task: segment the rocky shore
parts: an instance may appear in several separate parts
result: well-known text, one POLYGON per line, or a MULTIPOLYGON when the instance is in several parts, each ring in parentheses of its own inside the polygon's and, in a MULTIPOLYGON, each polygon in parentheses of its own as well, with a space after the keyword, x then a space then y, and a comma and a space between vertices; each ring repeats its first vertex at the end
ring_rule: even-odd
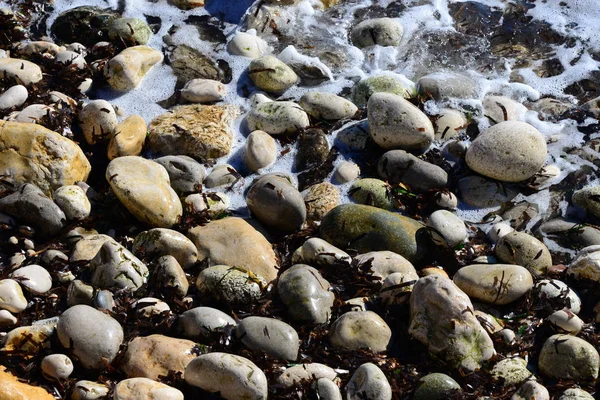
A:
POLYGON ((0 367, 0 399, 353 399, 537 399, 592 399, 599 392, 600 346, 600 184, 599 178, 600 51, 586 33, 580 5, 548 5, 540 1, 249 0, 25 1, 0 1, 0 367), (559 9, 565 22, 553 24, 539 17, 559 9))

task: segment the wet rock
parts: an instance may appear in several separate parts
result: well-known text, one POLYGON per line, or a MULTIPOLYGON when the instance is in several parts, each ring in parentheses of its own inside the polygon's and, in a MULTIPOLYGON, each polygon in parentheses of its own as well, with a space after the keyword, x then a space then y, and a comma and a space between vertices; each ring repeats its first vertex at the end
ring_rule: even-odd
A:
POLYGON ((160 289, 165 289, 169 291, 174 291, 177 296, 183 297, 187 294, 189 287, 189 283, 185 274, 177 259, 170 255, 160 256, 156 261, 156 267, 155 272, 158 285, 160 289))
POLYGON ((104 73, 105 77, 112 88, 118 91, 129 91, 137 87, 150 69, 156 64, 162 61, 163 57, 162 53, 148 46, 142 45, 127 48, 116 56, 109 60, 104 69, 104 73))
POLYGON ((79 115, 80 126, 83 131, 85 137, 88 144, 94 144, 104 140, 111 136, 115 131, 118 125, 116 113, 114 109, 110 103, 104 100, 93 100, 84 106, 79 115))
POLYGON ((119 323, 111 317, 86 305, 76 305, 68 309, 60 316, 57 327, 58 338, 65 349, 70 349, 85 369, 103 369, 109 363, 113 361, 123 340, 123 330, 119 323), (102 335, 97 334, 102 331, 102 335))
POLYGON ((511 200, 520 193, 513 187, 495 181, 489 180, 480 176, 472 175, 458 180, 458 189, 461 200, 470 206, 481 208, 485 208, 496 207, 511 200))
POLYGON ((315 268, 302 264, 297 264, 282 273, 278 281, 277 288, 278 292, 290 315, 293 319, 314 324, 319 324, 327 322, 331 314, 331 310, 335 296, 330 290, 329 282, 327 282, 315 268))
POLYGON ((294 366, 288 368, 277 378, 277 382, 285 387, 291 387, 300 382, 317 380, 322 379, 326 379, 333 381, 337 376, 337 372, 332 368, 326 365, 318 363, 310 363, 306 364, 302 364, 294 366))
POLYGON ((285 91, 291 87, 297 82, 298 78, 297 74, 292 69, 279 59, 273 56, 263 56, 252 61, 248 68, 248 74, 257 87, 267 92, 280 93, 285 91))
POLYGON ((478 88, 476 82, 467 76, 456 73, 433 73, 420 78, 417 83, 417 90, 419 95, 432 98, 436 100, 441 100, 451 98, 473 99, 477 97, 478 88))
POLYGON ((18 218, 22 222, 30 225, 35 228, 37 234, 42 237, 48 238, 56 235, 65 227, 66 221, 66 217, 62 210, 36 186, 26 183, 16 188, 17 190, 13 193, 0 199, 0 211, 18 218))
POLYGON ((92 381, 82 380, 75 383, 71 396, 71 400, 94 400, 106 398, 110 389, 104 384, 92 381))
POLYGON ((256 31, 253 31, 254 35, 248 32, 237 32, 228 44, 228 50, 230 54, 238 55, 254 59, 261 57, 267 52, 268 46, 265 41, 256 35, 256 31))
POLYGON ((29 86, 38 82, 42 79, 42 72, 39 66, 29 61, 20 59, 10 58, 0 58, 0 75, 7 78, 16 80, 19 85, 29 86))
POLYGON ((526 268, 533 276, 538 277, 545 274, 552 265, 552 260, 551 255, 547 247, 540 241, 527 233, 514 231, 503 236, 497 243, 495 249, 496 256, 502 261, 507 263, 520 265, 526 268))
POLYGON ((150 150, 156 153, 166 155, 185 155, 196 159, 209 160, 230 154, 233 133, 231 127, 231 123, 238 113, 238 109, 233 106, 218 106, 186 105, 175 107, 168 112, 156 118, 149 124, 148 131, 147 144, 150 150))
POLYGON ((581 301, 578 295, 562 281, 554 279, 551 280, 546 279, 536 282, 533 292, 540 301, 546 300, 552 303, 554 310, 559 310, 565 308, 576 314, 580 313, 581 307, 581 301))
POLYGON ((448 183, 448 174, 441 168, 435 165, 422 160, 415 156, 402 150, 392 150, 385 153, 380 159, 378 165, 378 171, 380 176, 392 183, 402 183, 419 192, 425 192, 434 189, 438 189, 446 187, 448 183))
POLYGON ((132 252, 137 255, 152 258, 167 255, 172 255, 185 270, 191 267, 196 263, 198 256, 198 252, 193 242, 181 233, 170 229, 160 228, 155 228, 150 230, 139 233, 134 240, 132 247, 132 252))
POLYGON ((548 390, 543 386, 535 381, 531 380, 525 383, 511 398, 511 400, 528 400, 532 399, 539 400, 549 400, 550 396, 548 390))
POLYGON ((595 282, 600 282, 600 246, 594 245, 595 246, 590 246, 583 249, 578 253, 576 257, 569 266, 567 270, 567 275, 578 280, 589 280, 595 282))
POLYGON ((484 131, 476 138, 468 149, 466 155, 466 161, 469 168, 487 177, 507 182, 519 182, 527 179, 535 175, 546 161, 547 151, 545 139, 537 129, 527 123, 516 121, 507 121, 496 124, 484 131))
POLYGON ((143 377, 156 380, 161 376, 167 376, 170 370, 183 373, 188 363, 196 357, 195 352, 196 343, 190 340, 174 338, 158 334, 154 334, 146 337, 138 336, 129 342, 121 364, 120 368, 129 378, 136 377, 143 377))
POLYGON ((351 311, 345 313, 333 323, 330 329, 330 340, 334 347, 342 347, 353 350, 365 349, 369 349, 374 352, 381 352, 386 351, 390 343, 391 337, 391 330, 385 321, 378 315, 371 311, 351 311))
POLYGON ((572 200, 574 204, 582 208, 592 215, 596 217, 600 216, 600 203, 598 200, 598 196, 600 193, 600 186, 589 186, 577 191, 573 195, 572 200))
POLYGON ((108 31, 108 35, 111 41, 124 43, 128 46, 144 45, 147 44, 152 35, 152 31, 146 22, 138 18, 118 18, 111 22, 108 31))
POLYGON ((232 185, 236 181, 236 177, 238 173, 235 168, 229 164, 221 164, 214 167, 210 173, 206 177, 204 183, 205 187, 210 188, 214 188, 227 185, 232 185))
POLYGON ((504 305, 512 302, 520 298, 533 287, 533 280, 531 274, 523 267, 518 265, 498 264, 475 264, 460 268, 454 276, 454 283, 470 297, 492 304, 504 305))
POLYGON ((338 188, 327 181, 311 186, 302 193, 307 212, 307 221, 319 221, 332 209, 340 203, 340 197, 338 188))
POLYGON ((210 337, 210 335, 229 325, 234 327, 238 324, 232 317, 217 309, 209 307, 196 307, 181 313, 179 320, 179 329, 185 337, 201 342, 204 337, 210 337))
POLYGON ((392 251, 401 255, 411 262, 415 262, 422 256, 424 249, 424 240, 419 232, 424 226, 415 220, 394 213, 369 206, 350 204, 343 204, 335 208, 326 215, 321 224, 320 236, 332 245, 343 248, 348 246, 360 252, 384 250, 392 251))
POLYGON ((329 153, 329 145, 325 133, 319 129, 308 129, 302 133, 298 139, 297 146, 297 152, 295 158, 295 168, 297 171, 301 171, 322 165, 325 161, 329 153))
POLYGON ((431 233, 435 242, 444 246, 449 246, 450 248, 454 248, 465 241, 468 237, 468 233, 465 224, 461 219, 451 212, 446 210, 437 210, 431 214, 427 221, 427 225, 435 230, 435 233, 431 233))
POLYGON ((0 281, 0 308, 14 313, 18 313, 26 309, 27 305, 27 301, 22 291, 21 287, 15 280, 11 279, 4 279, 0 281))
POLYGON ((268 390, 268 383, 265 375, 256 365, 246 358, 230 354, 214 352, 202 355, 191 361, 186 368, 185 373, 185 381, 189 384, 200 388, 209 392, 219 392, 222 398, 230 400, 244 398, 261 400, 267 398, 268 390))
POLYGON ((285 232, 291 232, 301 227, 306 219, 306 209, 302 196, 295 187, 292 186, 289 181, 276 175, 267 175, 257 180, 251 187, 247 194, 246 198, 247 206, 256 218, 258 220, 266 226, 285 232))
POLYGON ((169 57, 170 64, 174 73, 177 77, 177 83, 179 88, 189 81, 196 79, 201 79, 222 80, 222 73, 217 67, 215 62, 192 47, 185 45, 180 45, 173 50, 169 57))
POLYGON ((217 102, 223 100, 227 93, 227 88, 220 81, 205 79, 194 79, 187 82, 181 91, 181 96, 186 100, 195 103, 204 103, 217 102))
POLYGON ((266 287, 267 282, 260 276, 242 268, 223 265, 218 265, 204 269, 200 274, 196 281, 196 286, 201 294, 210 298, 223 301, 229 304, 249 304, 254 302, 259 299, 262 294, 263 288, 266 287))
POLYGON ((9 88, 0 95, 0 110, 5 110, 21 106, 27 100, 28 96, 28 92, 24 85, 16 85, 9 88))
POLYGON ((203 262, 207 257, 212 265, 218 264, 238 266, 263 277, 269 282, 277 277, 277 262, 271 245, 262 234, 241 218, 229 217, 219 220, 212 221, 204 226, 193 227, 188 233, 188 237, 194 242, 198 250, 198 260, 203 262), (233 248, 237 249, 235 252, 229 251, 233 248))
POLYGON ((371 137, 376 144, 385 149, 394 149, 401 148, 407 150, 423 150, 429 147, 434 137, 434 129, 428 117, 414 105, 401 97, 393 94, 385 93, 375 93, 369 98, 368 105, 368 117, 371 137))
POLYGON ((81 220, 87 218, 91 212, 91 204, 83 189, 76 185, 67 185, 59 188, 54 192, 53 197, 54 201, 62 210, 68 220, 81 220))
POLYGON ((354 373, 351 378, 346 387, 346 395, 348 400, 357 400, 361 399, 378 400, 392 400, 392 390, 387 378, 381 369, 372 363, 364 363, 354 373))
POLYGON ((204 167, 194 159, 190 157, 182 155, 178 156, 174 155, 172 156, 166 156, 157 158, 153 160, 164 167, 169 175, 171 187, 180 195, 198 191, 199 188, 203 181, 206 174, 204 167))
POLYGON ((67 356, 63 354, 50 354, 42 359, 41 366, 44 375, 59 380, 68 378, 72 373, 74 368, 71 359, 67 356))
POLYGON ((354 182, 348 191, 349 197, 355 202, 359 204, 364 204, 387 210, 392 210, 394 207, 394 200, 392 196, 392 189, 387 183, 378 179, 368 178, 364 178, 354 182))
POLYGON ((522 383, 533 375, 527 368, 527 362, 525 359, 518 357, 507 358, 500 361, 491 369, 490 374, 496 380, 500 380, 504 386, 511 386, 518 385, 522 383))
POLYGON ((75 279, 70 282, 67 291, 67 306, 74 306, 80 304, 88 305, 92 305, 92 301, 94 297, 94 288, 90 285, 85 284, 82 280, 75 279))
POLYGON ((444 141, 457 137, 461 131, 465 129, 468 122, 463 113, 456 110, 446 108, 440 110, 440 113, 436 116, 434 121, 435 131, 435 140, 444 141))
POLYGON ((18 399, 54 400, 54 396, 49 393, 41 387, 37 386, 33 386, 23 382, 6 370, 6 367, 2 366, 0 369, 0 387, 4 388, 2 389, 7 400, 18 399))
POLYGON ((141 153, 146 137, 147 132, 145 120, 141 117, 137 115, 131 115, 116 126, 113 133, 110 137, 107 150, 108 159, 111 160, 118 157, 127 156, 136 156, 141 153))
POLYGON ((403 29, 401 24, 396 19, 388 18, 376 18, 363 21, 354 26, 351 32, 351 40, 354 45, 360 48, 376 45, 385 46, 399 46, 401 40, 403 35, 403 29))
POLYGON ((302 108, 311 116, 316 119, 333 120, 339 120, 345 118, 351 118, 357 113, 358 109, 352 102, 332 93, 322 92, 308 92, 301 97, 299 103, 302 108))
POLYGON ((182 214, 182 205, 177 195, 170 186, 170 181, 167 171, 161 165, 146 159, 134 156, 126 156, 113 159, 107 167, 105 176, 112 190, 120 201, 137 219, 154 227, 169 227, 178 222, 182 214))
POLYGON ((483 100, 484 115, 494 123, 498 123, 511 120, 519 120, 524 117, 524 115, 527 110, 523 105, 511 99, 504 96, 486 96, 483 100))
POLYGON ((596 245, 600 245, 600 231, 592 226, 575 222, 571 222, 558 218, 544 222, 540 227, 540 231, 547 238, 560 244, 567 248, 581 248, 596 245))
POLYGON ((409 333, 428 347, 430 352, 442 355, 451 366, 473 370, 480 367, 481 363, 491 358, 495 353, 493 343, 473 313, 464 310, 473 310, 472 304, 467 295, 463 292, 450 280, 440 275, 430 275, 422 278, 415 284, 410 300, 410 322, 409 333))
POLYGON ((355 256, 354 259, 360 264, 369 263, 372 275, 379 278, 384 279, 389 275, 397 272, 401 273, 405 276, 416 277, 416 271, 412 263, 402 256, 396 253, 389 251, 374 251, 355 256))
POLYGON ((90 262, 90 267, 92 271, 92 276, 91 281, 94 286, 105 288, 110 288, 129 289, 134 291, 140 288, 147 280, 149 272, 145 264, 136 257, 128 250, 116 241, 111 240, 104 243, 96 255, 90 262))
POLYGON ((44 268, 38 265, 32 264, 17 269, 9 274, 9 278, 13 279, 21 283, 21 285, 34 294, 43 294, 48 292, 52 287, 52 279, 50 273, 44 268))
POLYGON ((341 184, 354 181, 360 176, 360 169, 358 165, 352 162, 348 161, 343 161, 335 168, 333 180, 336 182, 341 184))
POLYGON ((402 97, 406 99, 411 97, 415 91, 414 84, 402 81, 393 76, 383 75, 366 78, 358 82, 353 89, 352 96, 353 103, 359 107, 365 106, 370 98, 373 94, 381 92, 394 94, 402 97))
POLYGON ((462 392, 460 385, 452 378, 446 374, 438 373, 431 373, 421 378, 413 395, 413 400, 443 400, 462 392))
POLYGON ((183 393, 179 390, 162 383, 146 378, 133 378, 120 381, 115 387, 113 397, 114 400, 136 400, 141 397, 149 399, 172 400, 183 400, 184 398, 183 393))
POLYGON ((313 389, 318 398, 325 400, 342 400, 342 396, 339 387, 332 381, 326 378, 320 378, 312 384, 313 389))
POLYGON ((246 140, 244 151, 244 161, 247 168, 252 172, 256 172, 263 168, 265 168, 274 163, 277 157, 277 149, 275 141, 270 135, 265 132, 257 130, 250 133, 246 140))
POLYGON ((570 388, 572 389, 567 389, 561 396, 558 400, 592 400, 595 398, 587 392, 581 389, 575 388, 570 388))
POLYGON ((576 315, 569 310, 565 309, 556 311, 547 317, 547 321, 553 326, 561 333, 569 333, 575 335, 580 332, 583 328, 584 322, 576 315))
POLYGON ((557 379, 594 380, 598 377, 599 364, 600 362, 598 352, 591 344, 580 338, 568 335, 562 335, 554 335, 547 339, 540 353, 538 364, 539 369, 542 374, 550 378, 557 379))
POLYGON ((346 253, 323 240, 318 238, 310 238, 304 242, 304 244, 295 251, 292 257, 292 263, 303 263, 316 266, 331 265, 342 263, 350 264, 352 260, 350 256, 346 253))
POLYGON ((236 334, 243 344, 250 349, 262 351, 269 355, 279 359, 294 361, 298 358, 299 340, 296 330, 286 323, 273 318, 251 316, 242 320, 238 325, 236 330, 236 334))
POLYGON ((307 113, 299 106, 296 103, 288 101, 274 101, 259 104, 252 108, 247 117, 247 121, 248 127, 251 131, 260 130, 272 135, 276 135, 286 133, 293 133, 308 127, 310 123, 307 113))
POLYGON ((0 121, 0 174, 5 175, 13 184, 28 183, 35 184, 47 194, 62 186, 73 184, 78 181, 85 181, 91 170, 91 166, 83 152, 76 143, 62 136, 39 125, 33 124, 0 121))
POLYGON ((66 11, 58 16, 51 27, 51 33, 61 42, 69 43, 78 42, 86 46, 91 47, 96 43, 108 39, 108 30, 111 23, 119 16, 117 12, 110 9, 103 9, 98 7, 88 6, 81 6, 66 11))

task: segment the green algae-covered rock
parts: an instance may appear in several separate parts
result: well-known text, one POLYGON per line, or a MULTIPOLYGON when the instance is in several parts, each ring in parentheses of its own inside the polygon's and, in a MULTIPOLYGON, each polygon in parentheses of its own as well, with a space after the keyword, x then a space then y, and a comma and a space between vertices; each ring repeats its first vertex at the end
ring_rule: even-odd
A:
POLYGON ((359 107, 366 105, 369 99, 374 93, 383 92, 395 94, 405 98, 411 97, 415 93, 414 85, 408 85, 392 76, 382 75, 384 76, 375 76, 364 79, 357 83, 353 90, 352 97, 352 101, 359 107))

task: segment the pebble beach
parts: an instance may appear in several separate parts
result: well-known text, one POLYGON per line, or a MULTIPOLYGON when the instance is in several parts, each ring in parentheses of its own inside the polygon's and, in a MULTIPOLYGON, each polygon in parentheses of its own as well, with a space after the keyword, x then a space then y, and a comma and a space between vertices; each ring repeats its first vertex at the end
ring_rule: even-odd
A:
POLYGON ((600 42, 596 34, 600 8, 593 0, 551 1, 525 0, 0 0, 0 399, 142 400, 225 399, 424 400, 449 399, 574 400, 595 399, 600 391, 600 42))

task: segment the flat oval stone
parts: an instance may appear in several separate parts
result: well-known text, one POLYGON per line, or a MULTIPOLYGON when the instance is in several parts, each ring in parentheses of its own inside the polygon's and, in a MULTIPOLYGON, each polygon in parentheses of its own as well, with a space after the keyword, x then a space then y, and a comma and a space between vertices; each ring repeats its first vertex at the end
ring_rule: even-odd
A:
POLYGON ((307 114, 300 106, 293 102, 289 101, 273 101, 259 104, 253 107, 247 117, 247 122, 248 128, 252 131, 261 130, 269 134, 274 135, 289 133, 294 133, 301 129, 306 128, 311 125, 307 114))
POLYGON ((454 248, 465 241, 467 239, 468 235, 467 229, 463 220, 462 220, 452 212, 445 210, 437 210, 431 214, 427 221, 427 225, 435 230, 434 237, 434 241, 439 242, 435 239, 441 239, 442 245, 454 248))
POLYGON ((137 255, 142 255, 150 259, 166 255, 172 255, 178 262, 182 268, 187 269, 193 266, 196 262, 198 258, 198 251, 193 242, 180 232, 174 230, 163 228, 155 228, 139 233, 135 238, 132 247, 132 252, 137 255))
POLYGON ((443 400, 447 399, 451 396, 462 392, 461 386, 451 377, 442 373, 430 373, 420 379, 416 390, 413 395, 413 400, 443 400))
POLYGON ((511 200, 520 193, 512 187, 503 185, 501 183, 487 179, 481 176, 472 175, 458 180, 458 186, 459 196, 463 202, 470 206, 481 208, 485 208, 496 207, 511 200))
POLYGON ((502 261, 507 263, 520 265, 526 268, 535 278, 545 274, 552 265, 552 257, 547 247, 540 241, 531 235, 521 232, 514 231, 503 236, 497 243, 495 249, 496 256, 502 261))
POLYGON ((587 392, 581 389, 575 388, 570 388, 572 389, 567 389, 561 396, 558 400, 594 400, 593 396, 587 392))
POLYGON ((21 287, 15 280, 11 279, 4 279, 0 281, 0 308, 7 310, 14 313, 19 313, 27 308, 27 301, 22 291, 21 287))
POLYGON ((257 180, 251 187, 247 194, 246 199, 247 205, 250 210, 260 222, 267 226, 286 232, 291 232, 296 230, 302 226, 306 219, 306 208, 301 194, 289 181, 284 178, 274 175, 267 175, 257 180))
POLYGON ((338 183, 342 184, 356 180, 360 174, 360 169, 358 165, 352 162, 348 161, 342 161, 336 168, 334 174, 333 180, 338 183))
POLYGON ((260 400, 267 399, 268 391, 268 384, 266 376, 254 363, 247 359, 236 355, 215 352, 198 356, 187 365, 184 376, 187 383, 209 392, 219 392, 222 397, 227 400, 246 399, 253 399, 260 400))
POLYGON ((244 149, 244 161, 246 166, 250 171, 255 172, 274 163, 277 157, 277 149, 275 141, 270 135, 262 131, 258 130, 253 132, 247 137, 244 149))
POLYGON ((196 340, 199 340, 206 336, 206 337, 220 329, 228 325, 235 327, 237 323, 233 318, 218 309, 210 307, 196 307, 182 313, 179 318, 179 329, 185 337, 196 340))
POLYGON ((541 374, 553 379, 595 380, 598 376, 600 357, 597 350, 591 344, 580 338, 574 336, 558 334, 552 336, 546 340, 539 355, 538 366, 541 374))
POLYGON ((364 363, 354 373, 351 378, 346 387, 346 395, 348 400, 374 399, 383 400, 392 400, 392 390, 387 378, 381 369, 373 363, 364 363))
POLYGON ((510 386, 517 385, 522 383, 533 375, 527 368, 527 362, 525 359, 518 357, 509 357, 500 361, 491 369, 490 374, 496 381, 502 379, 503 386, 510 386))
POLYGON ((297 320, 317 324, 325 323, 329 319, 335 296, 330 290, 330 285, 315 268, 302 264, 298 264, 293 266, 281 274, 278 281, 277 290, 291 317, 297 320))
POLYGON ((403 30, 402 26, 397 19, 387 18, 375 18, 363 21, 357 24, 351 31, 351 39, 353 44, 360 48, 376 45, 385 46, 399 46, 401 40, 403 35, 403 30))
POLYGON ((181 95, 186 101, 197 103, 207 103, 221 101, 227 94, 227 90, 225 85, 217 80, 205 79, 194 79, 187 82, 183 89, 181 89, 181 95))
POLYGON ((412 263, 402 256, 396 253, 389 251, 375 251, 361 254, 354 257, 355 261, 357 261, 359 265, 367 263, 370 265, 370 269, 373 276, 381 278, 382 280, 392 273, 400 272, 405 276, 417 276, 417 273, 412 263))
POLYGON ((61 208, 68 220, 79 220, 87 218, 91 212, 91 204, 84 190, 80 187, 76 185, 67 185, 59 188, 55 191, 53 196, 54 202, 61 208))
POLYGON ((485 96, 482 102, 484 114, 487 118, 491 119, 493 123, 498 123, 510 120, 518 120, 522 118, 527 110, 526 107, 516 101, 504 96, 485 96))
POLYGON ((582 189, 578 190, 573 194, 572 199, 573 204, 577 205, 585 210, 590 214, 596 217, 600 215, 600 205, 598 204, 597 197, 600 192, 600 186, 589 186, 582 189))
POLYGON ((152 160, 160 164, 166 169, 170 179, 171 186, 178 194, 182 195, 190 193, 194 193, 198 191, 206 175, 203 165, 192 158, 184 155, 173 155, 156 158, 152 160))
POLYGON ((583 320, 576 315, 570 311, 565 309, 556 311, 547 317, 547 321, 556 328, 558 332, 564 332, 576 335, 578 333, 583 329, 584 324, 583 320))
POLYGON ((449 73, 437 72, 421 77, 417 83, 417 90, 419 94, 428 98, 430 97, 436 100, 442 100, 454 97, 455 98, 470 99, 478 97, 478 87, 475 81, 463 74, 455 73, 449 73))
POLYGON ((596 282, 600 282, 600 244, 586 247, 580 251, 572 262, 567 270, 567 274, 572 277, 579 280, 580 279, 588 280, 596 282))
POLYGON ((58 337, 63 347, 72 351, 86 369, 102 369, 106 367, 106 363, 111 363, 117 354, 123 339, 123 330, 120 324, 113 318, 87 305, 76 305, 68 309, 60 316, 57 327, 58 337))
POLYGON ((429 147, 434 138, 434 131, 432 123, 424 113, 411 103, 399 96, 388 93, 374 93, 368 101, 368 117, 371 137, 376 144, 385 149, 423 150, 429 147))
POLYGON ((137 400, 141 398, 161 400, 184 400, 184 396, 181 391, 165 384, 147 378, 139 377, 137 378, 124 379, 117 384, 114 389, 113 400, 137 400))
POLYGON ((110 240, 104 243, 96 255, 90 262, 90 268, 92 271, 92 276, 91 281, 93 285, 102 288, 111 288, 128 289, 134 291, 141 287, 147 281, 149 274, 147 266, 122 245, 114 240, 110 240))
POLYGON ((251 349, 263 351, 267 354, 277 358, 291 361, 295 361, 298 356, 299 344, 299 339, 296 330, 284 322, 273 318, 250 316, 242 320, 238 325, 236 331, 237 336, 245 346, 251 349))
POLYGON ((35 294, 43 294, 49 291, 52 287, 52 279, 50 273, 44 268, 38 265, 34 264, 19 268, 13 271, 9 276, 9 277, 22 283, 20 284, 35 294))
POLYGON ((529 380, 523 384, 519 390, 511 397, 511 400, 528 400, 532 399, 539 400, 550 400, 550 395, 548 391, 545 387, 533 380, 529 380))
POLYGON ((141 153, 146 137, 147 132, 145 119, 138 115, 131 115, 118 124, 110 138, 107 149, 107 155, 109 160, 124 156, 136 156, 141 153))
POLYGON ((441 168, 435 165, 422 160, 415 156, 402 150, 392 150, 385 153, 380 159, 378 165, 378 172, 381 177, 392 183, 402 183, 409 186, 413 190, 421 192, 426 192, 433 189, 441 189, 447 187, 448 183, 448 174, 441 168))
POLYGON ((3 395, 10 396, 5 398, 10 399, 25 399, 48 400, 52 400, 56 398, 41 387, 30 385, 21 381, 18 377, 13 375, 6 370, 6 367, 2 366, 0 369, 0 387, 2 387, 3 395))
POLYGON ((63 354, 50 354, 42 359, 41 365, 40 365, 43 372, 46 376, 49 376, 55 379, 65 379, 69 377, 73 371, 74 368, 71 359, 67 356, 63 354))
POLYGON ((342 396, 339 388, 336 383, 326 378, 320 378, 313 383, 312 386, 316 395, 318 396, 317 398, 325 400, 342 400, 342 396))
POLYGON ((547 153, 546 141, 541 133, 535 128, 527 123, 516 121, 506 121, 497 124, 480 133, 467 150, 466 157, 466 163, 473 171, 490 178, 507 182, 518 182, 528 179, 537 173, 546 161, 547 153))
POLYGON ((285 387, 291 387, 300 382, 305 381, 311 381, 321 379, 327 379, 333 381, 338 375, 334 369, 326 365, 319 363, 309 363, 292 366, 288 368, 277 378, 277 382, 285 387))
POLYGON ((332 93, 322 92, 308 92, 301 97, 299 103, 302 108, 311 116, 316 119, 333 120, 339 120, 345 118, 350 118, 354 116, 358 110, 357 106, 348 100, 332 93))
POLYGON ((415 271, 414 273, 394 272, 386 276, 383 281, 380 293, 380 297, 386 305, 395 304, 404 304, 408 299, 414 285, 418 281, 419 277, 415 271))
POLYGON ((352 99, 355 104, 360 107, 366 105, 368 101, 373 94, 382 92, 394 94, 405 98, 410 98, 415 92, 414 83, 406 80, 401 80, 393 76, 385 75, 379 75, 366 78, 360 81, 354 86, 352 94, 352 99))
POLYGON ((339 263, 345 263, 349 264, 352 262, 352 258, 346 253, 325 241, 319 238, 310 238, 303 243, 303 245, 292 255, 292 263, 305 263, 309 265, 333 265, 339 263))
POLYGON ((291 87, 297 82, 298 78, 294 70, 274 56, 263 56, 252 61, 248 68, 248 74, 256 86, 265 91, 278 93, 283 92, 291 87))
POLYGON ((343 248, 350 247, 360 252, 387 250, 401 255, 411 262, 417 262, 426 250, 424 240, 421 236, 420 230, 424 230, 424 225, 417 221, 407 217, 371 206, 351 204, 343 204, 330 211, 322 221, 320 229, 320 236, 328 242, 337 247, 343 248))
POLYGON ((267 51, 268 47, 267 43, 261 37, 245 32, 237 32, 228 44, 227 48, 229 53, 254 59, 260 57, 267 51))
POLYGON ((381 352, 386 351, 390 343, 391 337, 391 330, 385 321, 378 315, 371 311, 351 311, 345 313, 333 323, 330 329, 330 341, 334 346, 347 348, 352 350, 356 350, 366 348, 376 352, 381 352))
POLYGON ((196 281, 196 286, 202 295, 207 296, 232 304, 246 304, 254 302, 260 298, 267 283, 263 278, 242 268, 223 265, 218 265, 204 269, 200 274, 196 281))
POLYGON ((175 338, 157 334, 144 337, 138 336, 129 342, 121 363, 119 368, 129 377, 143 377, 156 380, 161 376, 167 376, 170 370, 183 373, 187 364, 196 357, 195 351, 196 343, 190 340, 175 338))
POLYGON ((152 35, 152 31, 148 25, 144 20, 137 18, 116 18, 110 25, 108 31, 108 35, 111 41, 121 41, 129 46, 136 45, 146 45, 152 35))
POLYGON ((332 209, 340 203, 340 196, 338 188, 329 182, 323 182, 311 186, 302 192, 307 211, 307 220, 312 221, 319 221, 332 209))
POLYGON ((11 87, 4 92, 0 96, 0 110, 4 110, 12 108, 21 106, 27 100, 28 96, 28 92, 24 85, 16 85, 11 87))
POLYGON ((451 365, 464 368, 472 371, 481 367, 483 362, 490 359, 495 353, 493 342, 473 313, 473 306, 468 296, 448 278, 438 274, 434 274, 423 277, 416 282, 410 298, 410 320, 409 333, 418 340, 427 346, 431 353, 440 355, 451 365))
POLYGON ((171 188, 168 173, 160 164, 136 156, 126 156, 114 159, 109 164, 106 170, 106 178, 115 194, 126 208, 139 220, 153 226, 167 228, 178 222, 182 214, 182 205, 175 191, 171 188))
POLYGON ((32 62, 25 60, 13 58, 0 58, 0 75, 7 78, 14 78, 21 84, 27 86, 42 80, 42 72, 40 67, 32 62))
POLYGON ((238 173, 234 167, 229 164, 221 164, 215 166, 212 170, 206 177, 204 181, 205 187, 213 189, 221 186, 228 185, 232 185, 236 180, 236 174, 238 173))
POLYGON ((464 130, 468 122, 463 113, 452 109, 445 108, 440 110, 439 114, 437 114, 434 122, 435 130, 435 140, 444 141, 454 138, 459 135, 460 131, 464 130))
POLYGON ((469 296, 487 303, 502 305, 510 303, 520 298, 531 289, 533 288, 533 279, 530 273, 523 267, 517 265, 501 264, 475 264, 460 268, 454 276, 454 283, 469 296))

